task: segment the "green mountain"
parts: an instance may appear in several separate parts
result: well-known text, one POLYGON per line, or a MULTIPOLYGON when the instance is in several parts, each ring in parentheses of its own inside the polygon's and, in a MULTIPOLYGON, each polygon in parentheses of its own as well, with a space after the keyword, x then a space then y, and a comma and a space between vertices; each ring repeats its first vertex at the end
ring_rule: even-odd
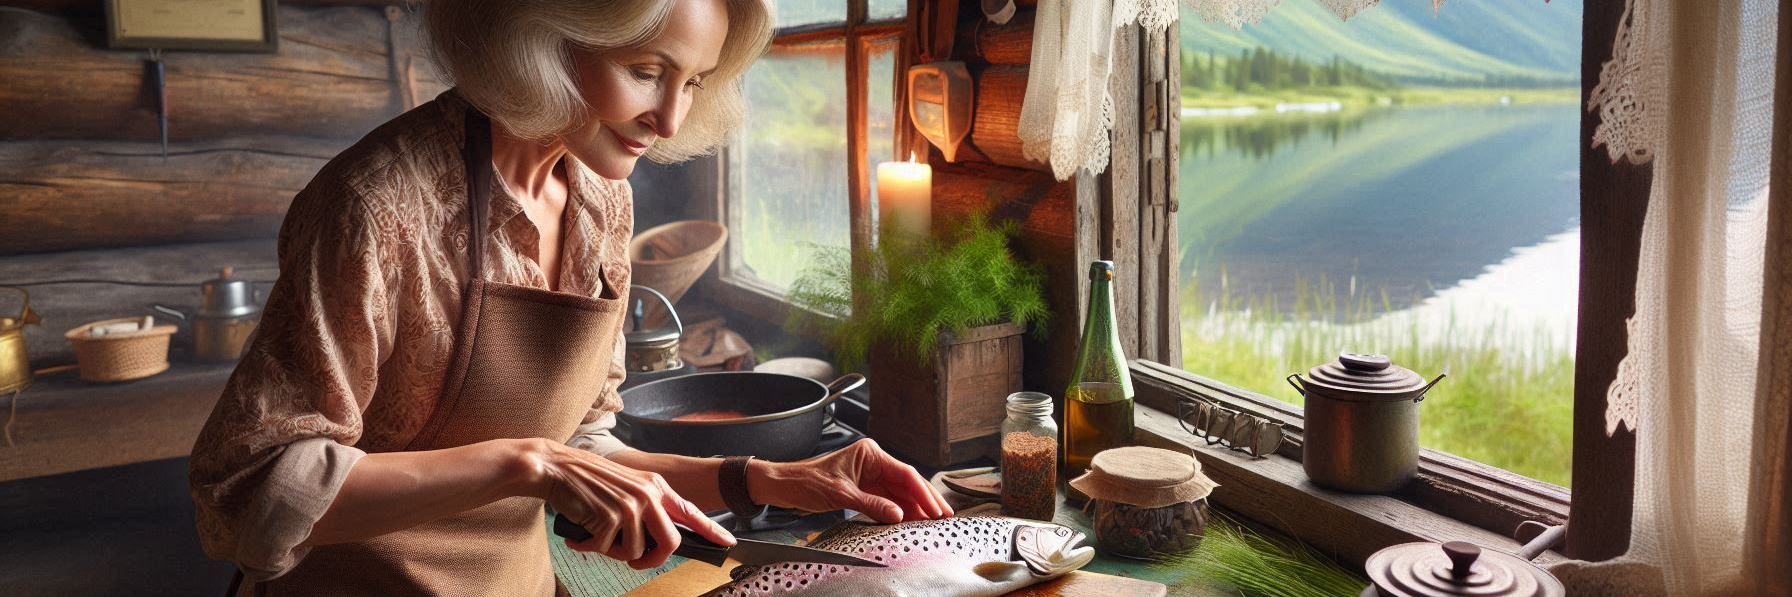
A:
POLYGON ((1362 11, 1345 22, 1314 0, 1284 0, 1260 23, 1235 31, 1221 23, 1209 23, 1185 8, 1181 28, 1181 46, 1202 55, 1211 52, 1222 58, 1237 57, 1241 51, 1265 46, 1284 56, 1293 55, 1313 63, 1328 60, 1334 55, 1405 82, 1434 83, 1476 83, 1493 78, 1522 78, 1565 82, 1579 80, 1582 0, 1448 0, 1434 16, 1431 3, 1424 0, 1385 0, 1381 5, 1362 11))

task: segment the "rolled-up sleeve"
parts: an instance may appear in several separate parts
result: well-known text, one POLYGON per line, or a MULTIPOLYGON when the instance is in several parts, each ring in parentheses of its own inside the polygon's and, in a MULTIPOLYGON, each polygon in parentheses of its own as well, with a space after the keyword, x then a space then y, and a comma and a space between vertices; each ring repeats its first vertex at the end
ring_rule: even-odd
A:
POLYGON ((313 185, 296 197, 282 226, 278 244, 280 270, 254 337, 197 439, 190 462, 190 484, 202 546, 210 557, 234 560, 251 581, 278 578, 300 562, 307 552, 299 546, 336 496, 350 470, 366 453, 354 447, 362 433, 362 415, 376 390, 379 368, 393 346, 392 305, 386 293, 387 277, 381 265, 377 217, 368 202, 343 188, 313 185))

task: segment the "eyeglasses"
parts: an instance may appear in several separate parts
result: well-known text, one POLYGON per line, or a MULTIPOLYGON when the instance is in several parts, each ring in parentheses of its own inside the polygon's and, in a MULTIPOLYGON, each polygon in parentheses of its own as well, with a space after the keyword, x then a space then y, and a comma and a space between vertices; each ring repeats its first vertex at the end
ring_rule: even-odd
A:
POLYGON ((1276 451, 1284 441, 1281 424, 1261 416, 1232 409, 1210 399, 1198 397, 1179 399, 1178 404, 1178 421, 1189 434, 1206 439, 1209 445, 1220 445, 1229 449, 1243 452, 1255 458, 1264 458, 1276 451))

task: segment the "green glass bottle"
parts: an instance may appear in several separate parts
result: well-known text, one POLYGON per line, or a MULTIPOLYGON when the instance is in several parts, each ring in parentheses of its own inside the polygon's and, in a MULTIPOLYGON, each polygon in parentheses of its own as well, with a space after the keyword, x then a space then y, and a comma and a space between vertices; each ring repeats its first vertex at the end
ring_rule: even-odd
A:
POLYGON ((1134 393, 1126 358, 1121 348, 1112 299, 1114 264, 1110 261, 1095 261, 1090 268, 1090 301, 1073 373, 1065 394, 1064 423, 1062 435, 1060 479, 1070 479, 1087 471, 1095 454, 1102 450, 1130 445, 1134 428, 1134 393))

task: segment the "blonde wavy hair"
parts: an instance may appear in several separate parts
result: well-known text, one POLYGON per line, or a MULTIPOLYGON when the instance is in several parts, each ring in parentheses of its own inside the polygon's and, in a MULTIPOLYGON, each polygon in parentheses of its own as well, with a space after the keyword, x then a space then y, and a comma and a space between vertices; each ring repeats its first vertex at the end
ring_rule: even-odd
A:
MULTIPOLYGON (((578 127, 588 107, 580 96, 572 52, 576 48, 599 50, 637 46, 658 36, 677 0, 432 0, 425 5, 424 26, 438 72, 468 100, 514 135, 543 141, 578 127)), ((673 163, 712 153, 745 115, 741 75, 763 54, 772 35, 775 19, 770 0, 724 0, 730 24, 717 68, 696 91, 679 133, 656 143, 646 157, 660 163, 673 163)))

